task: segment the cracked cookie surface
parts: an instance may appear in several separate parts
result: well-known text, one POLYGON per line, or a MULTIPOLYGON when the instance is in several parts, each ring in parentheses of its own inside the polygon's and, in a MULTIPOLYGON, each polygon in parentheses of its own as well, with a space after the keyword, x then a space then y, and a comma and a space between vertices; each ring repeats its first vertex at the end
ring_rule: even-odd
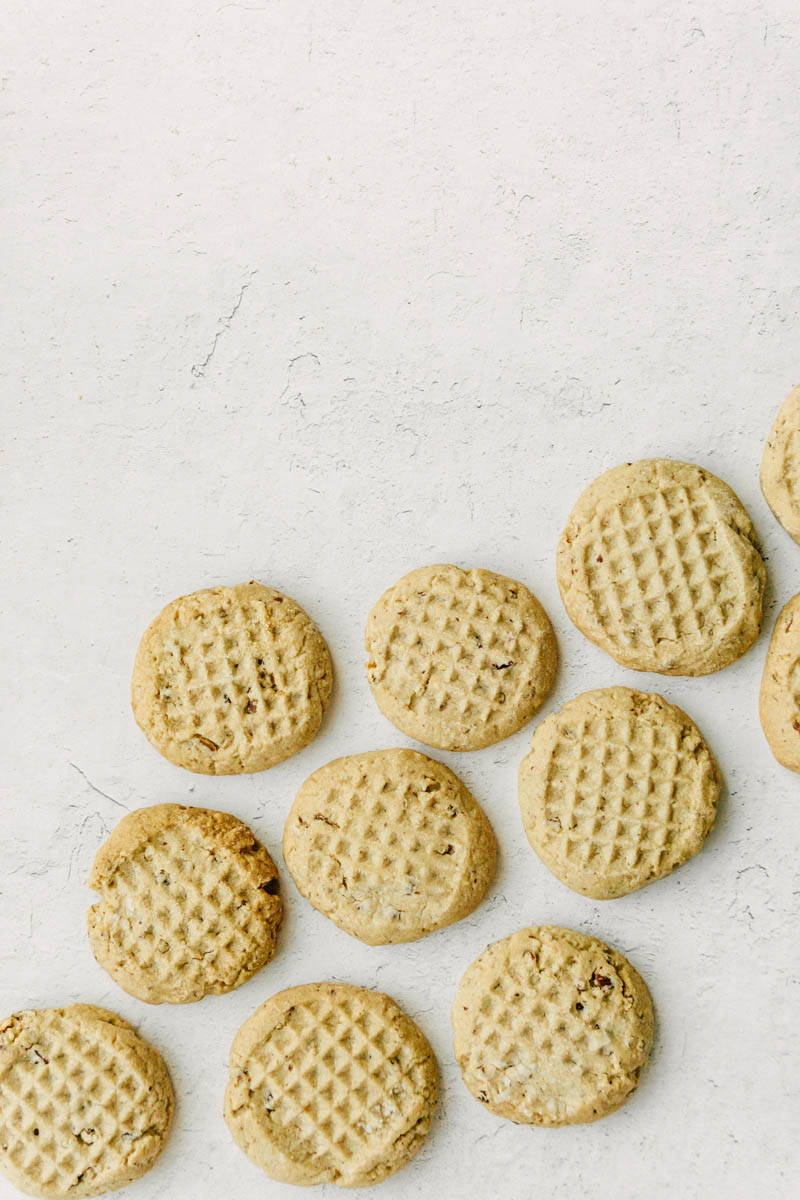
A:
POLYGON ((205 589, 177 599, 164 608, 144 633, 135 659, 131 693, 135 719, 154 747, 172 763, 200 774, 229 774, 261 771, 281 762, 306 746, 316 734, 331 693, 333 673, 328 648, 315 624, 293 599, 253 581, 234 586, 205 589))
POLYGON ((494 874, 497 847, 489 820, 465 786, 449 768, 414 750, 392 749, 357 754, 335 760, 313 773, 301 787, 286 820, 283 845, 285 862, 298 887, 311 904, 345 931, 371 945, 412 941, 463 918, 481 902, 494 874))
POLYGON ((524 830, 533 849, 558 879, 579 893, 601 900, 618 897, 663 877, 700 850, 714 823, 721 782, 717 765, 696 726, 684 712, 657 695, 614 686, 583 693, 544 720, 535 730, 530 751, 519 768, 519 801, 524 830))
POLYGON ((129 1024, 115 1014, 91 1005, 73 1004, 63 1008, 21 1011, 0 1022, 0 1167, 15 1187, 27 1194, 53 1200, 90 1197, 125 1186, 148 1171, 162 1149, 170 1128, 174 1105, 173 1090, 164 1060, 129 1024))
POLYGON ((591 936, 555 926, 527 927, 489 946, 469 967, 460 981, 452 1011, 455 1055, 468 1090, 493 1113, 518 1123, 552 1126, 595 1121, 621 1106, 636 1087, 653 1043, 653 1011, 649 993, 641 977, 622 955, 591 936))
POLYGON ((419 568, 406 575, 384 593, 368 615, 365 640, 367 677, 379 710, 402 732, 430 746, 448 750, 478 750, 508 737, 526 723, 543 702, 553 682, 558 654, 551 623, 540 603, 521 582, 481 569, 466 570, 448 564, 419 568))
POLYGON ((345 983, 311 983, 284 990, 262 1004, 235 1035, 230 1056, 230 1077, 225 1097, 225 1118, 236 1143, 271 1179, 305 1186, 327 1182, 348 1187, 375 1184, 401 1168, 420 1148, 429 1129, 438 1096, 438 1068, 432 1049, 419 1028, 387 995, 345 983))
POLYGON ((246 825, 228 813, 166 803, 136 811, 123 818, 97 852, 88 884, 102 896, 87 914, 89 940, 96 959, 124 991, 148 1003, 185 1003, 232 990, 248 979, 273 958, 283 913, 276 868, 268 853, 246 825))
POLYGON ((673 675, 703 675, 728 666, 754 643, 760 628, 765 572, 751 520, 733 491, 713 474, 695 465, 668 459, 651 459, 612 468, 588 485, 573 508, 557 549, 557 580, 566 611, 577 628, 624 667, 673 675))

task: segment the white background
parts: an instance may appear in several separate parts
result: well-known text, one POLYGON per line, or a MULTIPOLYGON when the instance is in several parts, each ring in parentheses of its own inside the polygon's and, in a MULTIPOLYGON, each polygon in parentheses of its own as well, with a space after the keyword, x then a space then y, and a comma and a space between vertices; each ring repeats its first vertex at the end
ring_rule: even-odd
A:
POLYGON ((758 490, 760 451, 777 407, 800 375, 797 350, 800 309, 800 17, 795 0, 668 3, 387 0, 138 0, 6 0, 3 17, 4 242, 2 552, 4 590, 0 882, 0 1011, 86 1000, 117 1009, 165 1053, 180 1102, 165 1155, 129 1193, 138 1200, 299 1195, 264 1178, 235 1147, 220 1116, 229 1044, 240 1023, 273 991, 303 981, 338 977, 387 990, 425 1029, 443 1068, 442 1104, 422 1155, 380 1189, 381 1198, 784 1197, 797 1194, 797 918, 800 781, 773 762, 757 722, 757 688, 776 607, 800 588, 800 551, 775 523, 758 490), (279 858, 283 819, 301 780, 335 755, 408 743, 375 709, 362 671, 364 615, 382 590, 411 567, 441 560, 483 566, 523 579, 544 602, 556 627, 563 664, 543 716, 583 689, 616 683, 660 690, 698 720, 727 781, 718 823, 703 853, 668 879, 622 900, 596 904, 551 878, 523 839, 515 776, 532 728, 487 751, 442 757, 483 802, 500 836, 501 864, 489 898, 472 917, 415 945, 369 949, 336 929, 299 898, 279 858), (555 541, 581 488, 604 468, 649 454, 691 459, 726 478, 752 513, 768 562, 767 612, 761 641, 735 666, 702 680, 627 673, 568 623, 553 578, 555 541), (536 922, 560 922, 602 936, 630 956, 650 984, 658 1015, 657 1045, 640 1090, 621 1112, 592 1126, 550 1131, 518 1127, 489 1115, 463 1088, 452 1058, 448 1011, 460 973, 487 942, 536 922), (151 1008, 124 995, 93 961, 83 927, 93 852, 126 809, 169 800, 229 809, 250 823, 280 863, 288 914, 276 961, 236 993, 183 1008, 151 1008), (338 685, 320 736, 302 754, 261 776, 215 779, 189 775, 163 761, 134 726, 128 696, 131 663, 142 629, 168 599, 199 587, 255 578, 292 594, 317 621, 332 649, 338 685))

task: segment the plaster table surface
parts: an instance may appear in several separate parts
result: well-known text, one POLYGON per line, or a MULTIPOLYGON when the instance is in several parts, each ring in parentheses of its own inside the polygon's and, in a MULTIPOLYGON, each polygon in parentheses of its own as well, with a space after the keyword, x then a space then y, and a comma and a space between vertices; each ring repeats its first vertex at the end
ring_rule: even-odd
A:
POLYGON ((324 0, 7 3, 3 12, 4 286, 2 353, 3 762, 0 855, 0 1012, 85 1000, 116 1009, 165 1053, 179 1097, 175 1126, 162 1159, 129 1193, 133 1200, 299 1195, 265 1178, 234 1146, 221 1115, 229 1045, 240 1023, 274 990, 329 977, 385 989, 425 1030, 442 1065, 442 1104, 420 1157, 380 1187, 381 1198, 790 1197, 798 1184, 797 923, 800 781, 773 761, 757 720, 757 689, 776 609, 800 588, 800 552, 771 516, 757 486, 762 445, 779 404, 800 376, 800 133, 797 74, 800 14, 789 0, 640 4, 324 0), (334 756, 376 747, 412 745, 377 712, 364 679, 364 615, 382 590, 413 566, 440 561, 483 566, 524 580, 542 600, 556 627, 562 662, 554 691, 530 727, 484 752, 441 755, 482 801, 500 837, 499 871, 486 902, 469 918, 416 944, 370 949, 336 929, 298 896, 279 855, 284 816, 303 778, 334 756), (555 587, 554 548, 570 508, 587 481, 621 460, 663 455, 697 461, 729 481, 753 516, 769 568, 764 625, 759 643, 733 667, 700 680, 638 675, 620 668, 569 624, 555 587), (593 902, 564 888, 529 850, 518 816, 515 775, 536 722, 580 691, 613 683, 660 691, 695 718, 720 762, 726 791, 705 851, 667 879, 616 902, 593 902), (648 981, 658 1013, 656 1048, 638 1093, 618 1114, 590 1126, 538 1131, 495 1119, 466 1093, 452 1057, 448 1010, 461 972, 488 942, 540 921, 596 933, 629 955, 648 981), (175 800, 230 810, 249 823, 278 859, 288 911, 277 959, 237 992, 184 1007, 149 1007, 124 995, 94 962, 85 936, 86 878, 96 848, 127 808, 175 800), (320 734, 305 751, 264 774, 216 779, 169 766, 138 732, 128 706, 131 662, 143 628, 168 599, 203 586, 256 578, 294 596, 319 623, 335 658, 336 693, 320 734))

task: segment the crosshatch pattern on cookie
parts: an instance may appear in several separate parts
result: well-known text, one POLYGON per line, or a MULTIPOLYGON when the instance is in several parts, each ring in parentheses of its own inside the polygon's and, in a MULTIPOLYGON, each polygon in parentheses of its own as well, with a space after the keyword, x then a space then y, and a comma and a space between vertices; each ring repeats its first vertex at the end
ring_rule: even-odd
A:
POLYGON ((652 1021, 650 1004, 637 1003, 630 986, 632 970, 622 957, 595 940, 565 929, 525 929, 489 947, 471 966, 460 983, 453 1014, 457 1057, 469 1090, 495 1112, 532 1124, 559 1124, 592 1119, 592 1096, 602 1096, 606 1112, 620 1105, 636 1085, 649 1052, 652 1021))
POLYGON ((194 622, 175 629, 175 639, 164 647, 157 675, 158 694, 168 729, 176 736, 211 737, 212 732, 222 745, 248 743, 261 736, 263 726, 271 738, 291 737, 306 713, 305 680, 298 676, 294 658, 295 642, 302 642, 304 620, 299 611, 291 614, 289 624, 275 618, 275 605, 283 601, 254 600, 243 604, 227 598, 222 605, 195 613, 194 622))
MULTIPOLYGON (((157 735, 207 762, 209 770, 226 758, 244 765, 250 758, 270 757, 270 748, 304 744, 315 732, 332 683, 326 647, 309 618, 291 599, 255 584, 199 592, 176 602, 169 625, 160 627, 158 639, 150 638, 142 667, 148 683, 142 700, 152 708, 146 716, 140 703, 136 710, 146 729, 154 728, 157 735)), ((278 752, 276 762, 287 754, 278 752)))
POLYGON ((663 640, 703 639, 714 626, 723 626, 737 616, 740 604, 735 563, 716 533, 719 521, 714 503, 703 489, 675 484, 650 490, 608 509, 600 509, 596 520, 582 537, 583 544, 580 558, 597 623, 611 636, 627 644, 653 646, 663 640))
POLYGON ((531 594, 515 581, 480 570, 465 571, 447 565, 432 572, 421 587, 424 569, 404 578, 382 598, 371 615, 367 630, 368 678, 372 686, 390 694, 422 726, 425 721, 446 719, 467 730, 509 721, 511 714, 524 709, 526 720, 550 687, 555 657, 552 629, 537 603, 534 611, 531 594))
POLYGON ((424 709, 440 712, 453 703, 461 715, 485 722, 494 708, 515 699, 515 693, 524 689, 526 682, 523 672, 507 675, 509 668, 536 655, 543 636, 541 629, 532 628, 513 607, 507 610, 504 605, 518 594, 494 584, 488 586, 459 573, 451 592, 449 575, 446 587, 400 597, 395 612, 397 619, 384 638, 382 661, 372 669, 372 681, 386 684, 393 693, 404 696, 412 712, 424 709), (455 698, 450 687, 456 682, 464 685, 464 695, 455 698), (484 594, 493 604, 487 611, 482 599, 484 594))
POLYGON ((675 725, 642 720, 601 716, 564 724, 548 763, 544 791, 544 823, 542 827, 542 848, 578 871, 588 868, 607 876, 616 869, 635 873, 643 879, 659 877, 684 858, 688 846, 697 840, 698 828, 705 820, 700 770, 696 755, 697 739, 675 725))
POLYGON ((86 1195, 94 1182, 100 1185, 109 1176, 109 1186, 120 1186, 125 1179, 126 1160, 134 1159, 131 1175, 136 1174, 135 1163, 145 1157, 155 1158, 168 1125, 172 1102, 169 1090, 154 1089, 151 1066, 137 1054, 135 1042, 104 1037, 107 1025, 99 1019, 79 1022, 60 1010, 44 1010, 32 1014, 20 1014, 0 1027, 0 1145, 3 1159, 13 1171, 48 1195, 86 1195), (100 1036, 92 1037, 93 1027, 98 1026, 100 1036))
MULTIPOLYGON (((234 1043, 231 1086, 237 1081, 248 1089, 246 1101, 264 1115, 280 1144, 291 1146, 291 1157, 313 1162, 318 1173, 346 1180, 359 1156, 380 1163, 382 1148, 389 1155, 395 1142, 418 1125, 421 1138, 429 1126, 437 1075, 432 1053, 416 1027, 387 997, 349 986, 321 985, 296 989, 302 995, 293 1003, 290 989, 285 1010, 275 1014, 273 1028, 238 1062, 234 1043)), ((233 1113, 244 1097, 237 1093, 233 1113)))
MULTIPOLYGON (((425 906, 435 907, 450 900, 455 880, 466 867, 469 846, 453 805, 441 812, 437 793, 441 785, 433 780, 423 795, 414 784, 383 777, 368 779, 363 776, 352 787, 332 787, 325 797, 325 810, 341 812, 343 824, 333 823, 329 816, 312 816, 315 829, 310 867, 333 882, 346 879, 348 898, 359 908, 375 903, 375 886, 386 892, 387 875, 396 877, 400 886, 395 904, 402 907, 410 896, 423 895, 425 906)), ((403 920, 396 906, 391 914, 392 919, 403 920)))
POLYGON ((284 845, 287 864, 295 874, 299 850, 303 850, 302 877, 297 876, 298 886, 314 905, 356 936, 381 942, 416 938, 472 908, 488 886, 494 862, 494 838, 486 820, 458 778, 438 764, 412 751, 378 751, 339 760, 315 773, 302 787, 288 819, 284 845))
POLYGON ((252 874, 247 872, 234 854, 205 843, 199 832, 188 826, 164 829, 145 842, 120 862, 109 878, 102 880, 103 902, 90 910, 90 936, 103 945, 103 957, 140 976, 142 989, 147 991, 148 981, 159 992, 173 980, 180 983, 181 990, 194 996, 230 990, 271 957, 275 943, 277 921, 271 921, 249 901, 256 893, 252 874))

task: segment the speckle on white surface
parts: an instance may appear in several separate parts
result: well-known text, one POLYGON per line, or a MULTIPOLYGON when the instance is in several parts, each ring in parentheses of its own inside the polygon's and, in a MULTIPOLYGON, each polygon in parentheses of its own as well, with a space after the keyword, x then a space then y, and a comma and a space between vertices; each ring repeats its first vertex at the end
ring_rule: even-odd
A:
POLYGON ((757 687, 776 608, 800 587, 800 552, 773 520, 757 488, 761 448, 777 407, 800 376, 800 126, 797 113, 800 16, 795 0, 651 3, 305 0, 252 2, 77 0, 67 5, 6 0, 3 16, 4 247, 2 481, 4 756, 0 850, 0 1011, 86 999, 118 1010, 165 1053, 180 1097, 174 1133, 155 1170, 129 1190, 135 1200, 299 1195, 264 1178, 233 1145, 221 1116, 228 1047, 239 1024, 274 990, 310 979, 341 978, 387 990, 422 1026, 440 1058, 444 1087, 438 1118, 421 1157, 379 1189, 383 1200, 416 1197, 770 1198, 795 1196, 798 1167, 797 948, 800 781, 773 762, 757 722, 757 687), (542 599, 556 627, 563 664, 543 716, 582 689, 616 683, 657 689, 695 718, 721 763, 727 787, 717 826, 704 852, 669 878, 623 900, 596 904, 559 885, 528 849, 517 812, 516 771, 534 726, 486 752, 441 756, 485 804, 500 838, 500 868, 489 898, 470 919, 414 945, 369 949, 340 932, 302 901, 282 868, 288 916, 277 960, 236 993, 183 1008, 150 1008, 124 995, 93 961, 84 930, 88 871, 96 847, 126 809, 171 799, 224 808, 249 822, 279 860, 283 819, 302 779, 334 755, 409 743, 376 712, 363 673, 363 619, 379 592, 412 566, 439 561, 482 566, 521 578, 542 599), (724 477, 751 511, 768 561, 767 613, 761 641, 735 666, 704 679, 662 679, 621 670, 569 625, 554 584, 555 542, 581 486, 618 461, 654 454, 690 458, 724 477), (465 1092, 452 1058, 448 1011, 460 973, 487 942, 538 921, 568 924, 605 938, 631 958, 650 984, 658 1014, 657 1047, 639 1092, 619 1114, 590 1127, 533 1131, 493 1118, 465 1092), (254 577, 291 594, 318 620, 334 654, 337 693, 320 735, 306 751, 262 776, 196 778, 164 762, 134 726, 127 693, 137 638, 162 604, 186 590, 254 577))

